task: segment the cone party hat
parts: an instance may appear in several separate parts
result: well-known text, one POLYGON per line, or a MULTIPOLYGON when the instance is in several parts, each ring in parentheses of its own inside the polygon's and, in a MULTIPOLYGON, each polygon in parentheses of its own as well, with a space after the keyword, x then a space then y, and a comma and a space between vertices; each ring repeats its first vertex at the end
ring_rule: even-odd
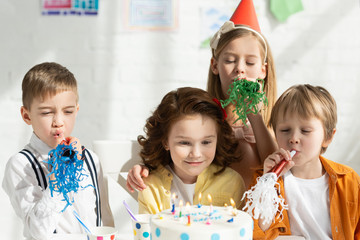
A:
POLYGON ((246 25, 259 32, 261 32, 260 28, 256 14, 253 2, 252 0, 242 0, 239 4, 237 8, 230 19, 234 24, 239 24, 246 25))

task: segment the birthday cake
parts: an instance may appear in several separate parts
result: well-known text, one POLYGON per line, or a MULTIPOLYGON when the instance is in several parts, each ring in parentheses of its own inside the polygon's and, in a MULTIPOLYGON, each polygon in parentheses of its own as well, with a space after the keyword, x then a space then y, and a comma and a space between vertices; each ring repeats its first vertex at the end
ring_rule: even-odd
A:
POLYGON ((168 239, 184 240, 251 240, 253 233, 253 220, 247 213, 234 209, 231 207, 190 206, 190 207, 179 209, 177 207, 174 215, 170 209, 164 211, 159 214, 153 215, 150 220, 152 240, 170 240, 168 239))

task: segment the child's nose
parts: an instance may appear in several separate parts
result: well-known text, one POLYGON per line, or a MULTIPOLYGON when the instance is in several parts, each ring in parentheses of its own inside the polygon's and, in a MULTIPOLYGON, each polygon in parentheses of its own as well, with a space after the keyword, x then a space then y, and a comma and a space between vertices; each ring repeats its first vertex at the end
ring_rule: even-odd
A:
POLYGON ((239 62, 236 67, 235 72, 236 70, 237 77, 238 75, 241 79, 246 77, 245 72, 245 67, 239 62))
POLYGON ((55 127, 59 127, 63 125, 63 123, 62 116, 59 114, 55 114, 53 120, 53 126, 55 127))
POLYGON ((296 133, 295 133, 291 135, 289 142, 292 144, 298 144, 299 142, 299 138, 296 133))
POLYGON ((201 156, 201 152, 200 147, 195 145, 192 149, 191 151, 191 155, 193 158, 197 158, 201 156))

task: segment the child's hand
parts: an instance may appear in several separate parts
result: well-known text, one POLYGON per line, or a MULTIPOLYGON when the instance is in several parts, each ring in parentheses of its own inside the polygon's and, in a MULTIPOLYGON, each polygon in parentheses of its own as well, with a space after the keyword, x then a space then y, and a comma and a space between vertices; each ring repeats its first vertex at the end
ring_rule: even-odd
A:
POLYGON ((141 191, 145 189, 147 187, 146 186, 142 178, 143 177, 147 178, 149 174, 149 170, 146 166, 142 165, 136 165, 131 169, 129 170, 127 178, 127 182, 126 184, 129 191, 134 192, 134 189, 141 191))
MULTIPOLYGON (((263 91, 263 81, 265 80, 259 81, 262 79, 258 78, 246 78, 246 80, 253 82, 254 82, 258 83, 259 87, 259 88, 258 92, 262 93, 263 91)), ((261 101, 256 105, 256 109, 255 108, 255 107, 252 109, 251 110, 255 112, 255 110, 259 110, 258 111, 258 113, 259 115, 261 111, 260 110, 262 109, 264 105, 263 101, 261 101)), ((249 113, 247 113, 247 115, 254 114, 251 112, 249 113)))
POLYGON ((284 159, 287 161, 288 161, 285 166, 281 173, 280 173, 279 177, 281 176, 293 167, 295 164, 292 160, 290 153, 290 152, 281 148, 275 152, 267 157, 264 162, 264 174, 268 172, 281 161, 284 159))
POLYGON ((82 150, 80 140, 78 138, 69 136, 70 137, 68 137, 64 140, 66 144, 71 145, 72 145, 75 150, 76 152, 77 150, 77 158, 80 160, 82 157, 82 150))
MULTIPOLYGON (((63 140, 60 144, 64 144, 68 145, 72 144, 73 148, 78 152, 77 156, 78 160, 81 160, 82 154, 81 144, 79 139, 74 137, 67 137, 67 138, 63 140)), ((50 180, 53 181, 57 180, 56 179, 55 175, 53 172, 50 176, 50 180)), ((57 187, 55 187, 55 190, 57 190, 57 187)))

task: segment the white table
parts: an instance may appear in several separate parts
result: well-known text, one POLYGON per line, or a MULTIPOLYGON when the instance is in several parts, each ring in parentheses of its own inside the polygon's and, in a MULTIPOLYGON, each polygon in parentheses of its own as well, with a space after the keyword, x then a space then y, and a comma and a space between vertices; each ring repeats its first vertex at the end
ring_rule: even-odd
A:
MULTIPOLYGON (((87 240, 87 236, 84 234, 55 234, 53 238, 50 240, 87 240)), ((297 236, 280 236, 275 240, 304 240, 305 238, 297 236)), ((131 234, 119 234, 116 236, 116 240, 133 240, 133 235, 131 234)))
MULTIPOLYGON (((50 239, 53 240, 87 240, 87 235, 85 234, 54 234, 54 237, 50 239)), ((133 235, 131 234, 119 234, 116 236, 116 240, 133 240, 133 235)))
POLYGON ((274 240, 305 240, 305 238, 301 236, 279 236, 274 240))

